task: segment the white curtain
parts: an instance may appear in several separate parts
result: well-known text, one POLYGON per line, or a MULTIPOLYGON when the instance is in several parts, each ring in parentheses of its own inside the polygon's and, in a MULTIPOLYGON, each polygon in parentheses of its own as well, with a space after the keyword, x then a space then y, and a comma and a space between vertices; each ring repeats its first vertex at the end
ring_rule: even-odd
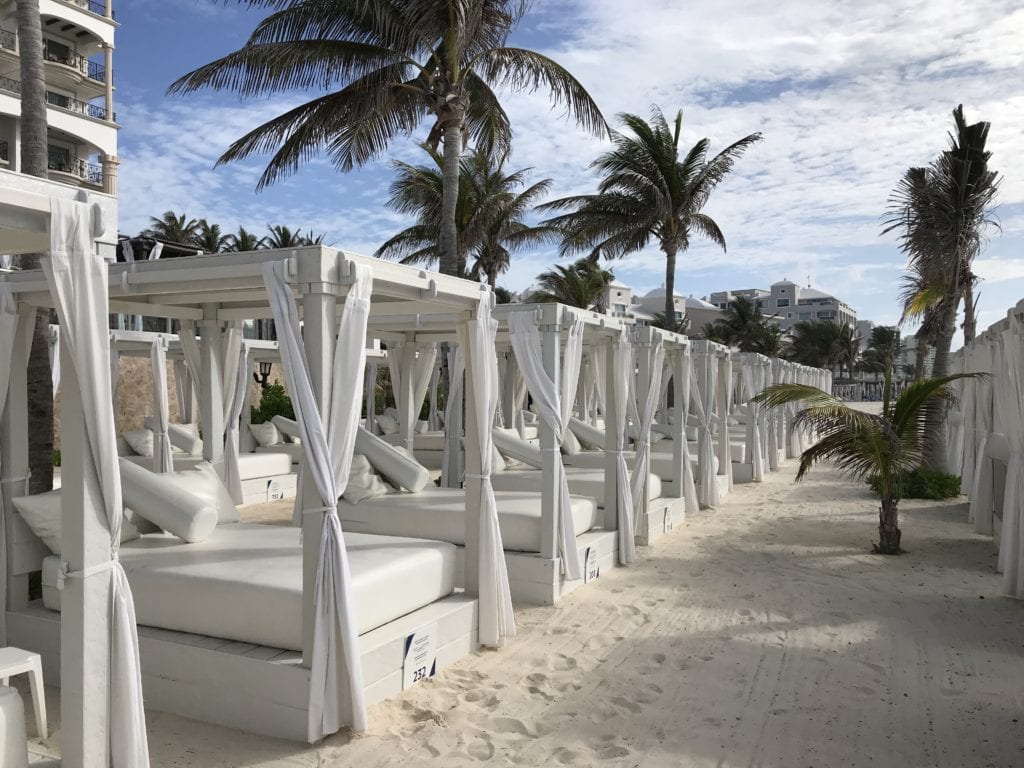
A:
POLYGON ((440 367, 436 362, 436 350, 435 353, 435 363, 431 375, 428 390, 429 397, 428 420, 428 430, 433 431, 437 431, 441 429, 441 420, 438 405, 438 388, 440 380, 440 367))
POLYGON ((726 466, 719 468, 727 479, 727 487, 730 491, 733 486, 733 479, 731 455, 731 440, 729 434, 729 415, 732 411, 734 398, 733 397, 733 367, 731 357, 726 357, 722 374, 730 385, 725 388, 726 394, 726 400, 724 411, 719 420, 718 425, 720 430, 725 430, 726 445, 730 447, 726 452, 724 462, 726 466))
POLYGON ((243 336, 241 325, 237 323, 232 323, 221 329, 219 333, 219 343, 217 351, 221 365, 222 380, 221 384, 222 404, 222 411, 224 423, 225 437, 228 429, 229 415, 232 409, 232 396, 234 392, 238 375, 238 369, 241 364, 241 351, 243 336))
POLYGON ((659 337, 649 352, 648 367, 649 378, 647 390, 642 392, 638 389, 634 376, 629 379, 634 383, 633 396, 629 402, 630 415, 634 425, 636 456, 630 479, 630 484, 635 516, 648 508, 646 493, 649 480, 651 444, 650 440, 651 428, 659 401, 664 365, 664 345, 659 337))
POLYGON ((185 362, 180 360, 175 360, 173 364, 173 371, 176 389, 176 396, 179 412, 179 421, 184 424, 194 424, 194 402, 192 377, 185 362))
MULTIPOLYGON (((628 402, 630 383, 633 377, 633 348, 628 338, 626 329, 622 329, 614 343, 616 354, 615 358, 617 365, 615 372, 614 386, 611 395, 615 404, 616 424, 605 423, 605 430, 612 430, 614 438, 614 449, 616 460, 616 497, 617 524, 619 535, 619 561, 625 565, 636 561, 634 509, 634 499, 631 487, 631 478, 624 453, 628 402)), ((597 379, 601 381, 604 366, 595 366, 599 372, 597 379)))
POLYGON ((750 459, 754 482, 762 482, 765 468, 764 446, 762 442, 762 427, 761 422, 763 408, 752 399, 764 388, 765 371, 760 358, 749 354, 742 359, 740 371, 742 382, 742 398, 745 402, 748 410, 748 434, 750 438, 747 449, 750 453, 750 459))
MULTIPOLYGON (((991 378, 975 380, 975 408, 976 442, 975 467, 972 482, 972 492, 969 513, 969 520, 973 521, 974 533, 991 536, 993 532, 992 512, 994 503, 992 458, 987 455, 987 446, 993 423, 993 399, 994 389, 991 378)), ((993 347, 986 335, 974 343, 979 348, 975 362, 980 366, 973 370, 997 372, 993 356, 993 347)))
MULTIPOLYGON (((961 492, 969 497, 973 495, 973 477, 976 458, 977 440, 975 417, 975 402, 976 392, 975 381, 969 379, 962 381, 961 400, 962 423, 961 428, 963 444, 961 461, 959 472, 961 479, 961 492)), ((972 365, 972 346, 965 346, 962 352, 960 370, 964 372, 970 372, 975 370, 972 365)))
MULTIPOLYGON (((202 391, 201 383, 202 373, 201 354, 196 335, 196 329, 193 321, 181 321, 178 335, 185 361, 194 391, 202 391)), ((185 423, 192 423, 193 420, 185 423)))
POLYGON ((51 368, 52 393, 54 397, 58 394, 61 376, 60 365, 59 342, 59 326, 50 326, 50 337, 49 356, 51 368))
MULTIPOLYGON (((418 420, 420 411, 426 397, 437 357, 437 344, 416 344, 417 353, 413 377, 413 428, 418 420)), ((403 373, 401 365, 403 342, 389 346, 388 364, 396 405, 400 415, 405 413, 405 405, 402 401, 405 390, 403 383, 403 373)))
POLYGON ((166 375, 166 356, 165 341, 163 337, 158 337, 151 345, 151 364, 153 380, 153 388, 155 429, 153 444, 153 471, 157 473, 167 473, 173 471, 172 449, 168 433, 169 422, 168 403, 168 393, 166 375))
POLYGON ((293 403, 303 446, 305 471, 310 472, 323 503, 323 521, 314 598, 314 631, 310 686, 308 739, 314 742, 350 723, 353 730, 362 733, 368 726, 350 570, 336 504, 347 483, 358 425, 365 365, 365 340, 372 288, 372 270, 361 264, 354 265, 354 280, 346 297, 334 354, 328 414, 320 414, 312 388, 294 299, 285 279, 285 262, 264 263, 264 279, 278 332, 278 339, 286 382, 293 403))
POLYGON ((606 410, 605 405, 607 396, 606 391, 607 356, 604 346, 595 346, 590 348, 590 356, 591 362, 594 372, 594 377, 596 406, 591 423, 596 423, 596 418, 599 412, 603 415, 606 410))
MULTIPOLYGON (((582 355, 583 323, 574 316, 569 322, 567 338, 564 350, 561 381, 555 382, 544 368, 541 350, 541 339, 531 312, 513 312, 508 317, 511 344, 526 385, 538 407, 540 417, 554 433, 556 446, 560 446, 565 437, 579 379, 582 355)), ((558 544, 564 570, 570 580, 584 577, 577 550, 575 528, 571 510, 571 498, 559 448, 555 447, 557 458, 555 464, 559 494, 556 506, 558 521, 558 544)))
POLYGON ((683 496, 686 510, 697 510, 699 506, 688 439, 686 435, 687 417, 690 410, 690 404, 692 397, 692 359, 690 349, 682 351, 686 379, 679 384, 682 394, 680 401, 675 404, 676 419, 682 419, 682 423, 678 428, 681 435, 680 445, 682 460, 682 470, 683 496))
POLYGON ((490 290, 482 293, 476 316, 468 323, 467 340, 473 362, 474 410, 480 455, 479 537, 479 639, 484 646, 499 647, 516 635, 515 624, 506 563, 499 524, 497 505, 491 481, 493 450, 492 433, 499 396, 497 359, 494 345, 498 323, 492 316, 494 298, 490 290))
POLYGON ((107 266, 103 259, 94 254, 90 230, 91 212, 86 203, 51 199, 51 255, 41 262, 62 326, 62 343, 66 345, 78 376, 86 434, 84 470, 98 481, 106 524, 110 534, 110 559, 101 567, 67 575, 73 578, 93 578, 110 570, 111 606, 110 643, 110 751, 113 768, 147 768, 149 761, 140 673, 135 611, 127 577, 118 560, 123 510, 111 394, 110 368, 95 363, 108 355, 107 326, 108 317, 107 266))
POLYGON ((115 430, 118 430, 118 417, 119 409, 118 398, 119 376, 119 353, 114 335, 109 333, 108 350, 109 378, 111 383, 111 400, 115 422, 115 430))
POLYGON ((699 353, 692 359, 691 370, 691 400, 698 423, 697 431, 698 459, 697 495, 700 506, 707 507, 716 507, 720 500, 714 463, 715 449, 713 430, 714 407, 716 394, 718 361, 713 351, 699 353))
POLYGON ((1002 586, 1004 593, 1016 597, 1024 597, 1024 523, 1022 507, 1024 503, 1024 372, 1022 368, 1022 346, 1021 325, 1015 314, 1012 310, 1009 314, 1009 327, 1000 333, 1002 363, 993 379, 994 393, 999 405, 1000 425, 1010 443, 1001 515, 1002 521, 999 552, 999 568, 1003 575, 1002 586))
POLYGON ((462 460, 461 446, 465 363, 461 346, 456 344, 449 344, 448 355, 448 363, 450 384, 445 406, 444 429, 444 441, 442 461, 441 487, 456 488, 460 486, 462 477, 462 460))
POLYGON ((242 410, 248 395, 249 388, 250 352, 246 344, 242 344, 238 353, 238 363, 235 367, 236 376, 230 390, 225 391, 225 397, 229 407, 225 422, 224 467, 224 483, 236 505, 242 504, 243 496, 239 466, 240 452, 240 422, 242 410))

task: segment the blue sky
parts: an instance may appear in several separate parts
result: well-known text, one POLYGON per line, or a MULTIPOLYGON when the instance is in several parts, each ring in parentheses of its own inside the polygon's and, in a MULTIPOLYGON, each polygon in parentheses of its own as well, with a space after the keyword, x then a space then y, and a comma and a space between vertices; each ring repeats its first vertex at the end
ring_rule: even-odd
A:
MULTIPOLYGON (((888 196, 907 166, 924 164, 945 146, 953 107, 963 102, 968 121, 991 120, 992 164, 1004 174, 998 215, 1001 226, 979 261, 981 328, 1002 317, 1024 294, 1024 98, 1020 77, 1024 62, 1024 8, 1018 0, 994 0, 966 5, 948 0, 904 0, 808 3, 804 0, 631 0, 624 15, 623 0, 538 0, 512 42, 551 54, 584 82, 610 120, 623 111, 646 114, 654 103, 670 114, 682 107, 686 144, 708 135, 714 151, 755 130, 765 134, 706 207, 727 235, 728 253, 698 241, 680 259, 676 282, 679 292, 700 296, 727 288, 765 287, 784 276, 839 295, 865 318, 889 324, 897 320, 898 279, 904 265, 893 238, 879 235, 888 196)), ((333 246, 368 254, 406 222, 385 207, 392 158, 419 161, 418 136, 396 140, 387 157, 354 173, 340 174, 321 159, 261 194, 255 191, 259 160, 213 169, 218 155, 245 130, 299 102, 303 94, 242 101, 225 92, 168 98, 166 88, 177 76, 239 47, 261 15, 230 2, 131 0, 117 4, 119 29, 115 62, 120 141, 120 229, 134 234, 167 209, 261 232, 268 222, 324 232, 333 246)), ((595 182, 586 165, 608 145, 583 133, 539 94, 508 96, 504 101, 516 134, 512 167, 533 167, 533 179, 553 178, 553 196, 589 191, 595 182)), ((612 265, 618 278, 642 292, 664 282, 663 256, 654 248, 612 265)), ((502 283, 518 291, 557 259, 554 253, 537 251, 519 256, 502 283)))

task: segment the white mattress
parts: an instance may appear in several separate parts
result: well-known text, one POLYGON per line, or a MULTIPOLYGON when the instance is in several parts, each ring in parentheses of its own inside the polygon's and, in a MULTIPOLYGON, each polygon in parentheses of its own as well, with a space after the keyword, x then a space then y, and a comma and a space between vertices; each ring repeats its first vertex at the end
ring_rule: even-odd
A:
MULTIPOLYGON (((202 456, 196 456, 178 453, 172 453, 172 460, 174 471, 181 471, 194 468, 203 461, 202 456)), ((135 454, 120 456, 120 458, 147 469, 152 470, 154 465, 154 458, 135 454)))
MULTIPOLYGON (((438 451, 443 451, 445 435, 443 431, 432 431, 413 435, 413 450, 438 451)), ((382 436, 385 441, 393 445, 398 445, 401 439, 398 433, 382 436)))
MULTIPOLYGON (((283 445, 274 446, 272 451, 254 453, 244 453, 239 455, 239 464, 240 480, 245 480, 289 474, 292 472, 292 460, 289 454, 277 449, 286 447, 283 445)), ((173 459, 173 466, 175 471, 179 471, 194 468, 204 460, 201 456, 174 454, 173 459)), ((136 455, 119 457, 151 470, 153 466, 153 458, 136 455)), ((294 448, 302 448, 298 444, 294 448)))
MULTIPOLYGON (((576 454, 563 456, 563 461, 567 467, 595 470, 604 468, 605 454, 601 451, 586 451, 576 454)), ((674 476, 671 452, 651 451, 650 458, 650 472, 664 481, 670 481, 674 476)), ((696 471, 697 459, 696 446, 690 445, 691 465, 696 471)), ((631 451, 626 451, 625 456, 628 464, 631 469, 635 462, 635 453, 631 451)))
MULTIPOLYGON (((287 454, 290 458, 292 464, 299 464, 302 456, 302 445, 297 443, 280 443, 268 446, 255 446, 254 452, 258 454, 279 453, 287 454)), ((245 456, 249 454, 241 454, 245 456)))
MULTIPOLYGON (((133 592, 138 624, 287 649, 301 650, 302 614, 302 553, 299 529, 238 523, 219 526, 209 540, 189 545, 167 535, 147 535, 122 545, 119 553, 133 592)), ((346 532, 345 539, 353 580, 358 632, 362 634, 453 593, 456 567, 456 547, 439 541, 426 541, 346 532)), ((54 587, 61 560, 53 555, 43 562, 43 601, 48 608, 60 610, 60 592, 54 587)))
MULTIPOLYGON (((340 500, 339 510, 345 530, 385 535, 435 539, 459 545, 465 545, 465 496, 461 489, 428 488, 415 494, 397 493, 368 499, 356 504, 340 500)), ((541 537, 541 501, 538 493, 518 492, 496 492, 503 548, 510 551, 539 552, 541 537)), ((577 535, 582 534, 599 525, 597 505, 593 498, 572 496, 572 511, 577 535)))
MULTIPOLYGON (((605 491, 605 479, 603 469, 590 469, 566 467, 570 493, 594 498, 598 505, 602 508, 606 506, 605 491)), ((492 485, 496 491, 523 491, 540 492, 543 474, 541 470, 530 467, 511 469, 492 474, 492 485)), ((652 500, 658 498, 662 495, 661 477, 650 472, 648 487, 648 498, 652 500)))

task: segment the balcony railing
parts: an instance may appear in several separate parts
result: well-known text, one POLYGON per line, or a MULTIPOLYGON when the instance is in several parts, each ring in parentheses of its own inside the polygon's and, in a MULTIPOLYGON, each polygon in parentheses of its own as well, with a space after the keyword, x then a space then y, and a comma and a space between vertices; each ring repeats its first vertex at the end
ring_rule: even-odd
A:
POLYGON ((116 115, 110 112, 103 106, 83 101, 70 97, 47 91, 47 101, 49 105, 71 112, 100 120, 116 120, 116 115))
POLYGON ((17 36, 15 32, 6 29, 0 28, 0 49, 15 51, 17 50, 17 36))
POLYGON ((89 79, 102 83, 104 83, 106 79, 106 70, 104 65, 97 62, 87 61, 87 67, 86 74, 89 79))
POLYGON ((0 90, 13 95, 20 95, 21 91, 20 82, 11 78, 3 76, 0 76, 0 90))
POLYGON ((50 155, 48 162, 48 169, 54 171, 71 175, 97 186, 102 186, 103 180, 102 166, 74 157, 63 158, 50 155))
POLYGON ((9 147, 8 142, 4 140, 0 140, 0 161, 7 162, 9 161, 9 147))
MULTIPOLYGON (((106 3, 102 0, 65 0, 65 2, 76 5, 89 11, 90 12, 100 16, 106 16, 106 3)), ((111 13, 111 18, 113 18, 115 14, 111 13)))
POLYGON ((66 45, 53 43, 49 40, 44 40, 44 60, 71 67, 79 71, 90 79, 100 82, 105 82, 105 66, 96 62, 92 62, 82 55, 68 49, 66 45))

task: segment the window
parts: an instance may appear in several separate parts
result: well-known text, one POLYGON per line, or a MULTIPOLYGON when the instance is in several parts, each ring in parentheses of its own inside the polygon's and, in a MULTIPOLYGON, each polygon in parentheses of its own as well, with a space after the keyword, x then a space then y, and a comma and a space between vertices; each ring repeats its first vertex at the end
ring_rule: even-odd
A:
POLYGON ((798 319, 803 321, 806 320, 811 320, 813 317, 813 313, 809 312, 799 312, 798 315, 798 319))
POLYGON ((675 311, 675 318, 676 322, 680 322, 682 321, 684 316, 683 312, 679 311, 675 311))
POLYGON ((617 303, 613 305, 613 315, 619 317, 626 317, 626 305, 622 303, 617 303))
POLYGON ((782 308, 790 306, 790 302, 788 298, 786 299, 777 299, 776 304, 777 308, 782 308))

